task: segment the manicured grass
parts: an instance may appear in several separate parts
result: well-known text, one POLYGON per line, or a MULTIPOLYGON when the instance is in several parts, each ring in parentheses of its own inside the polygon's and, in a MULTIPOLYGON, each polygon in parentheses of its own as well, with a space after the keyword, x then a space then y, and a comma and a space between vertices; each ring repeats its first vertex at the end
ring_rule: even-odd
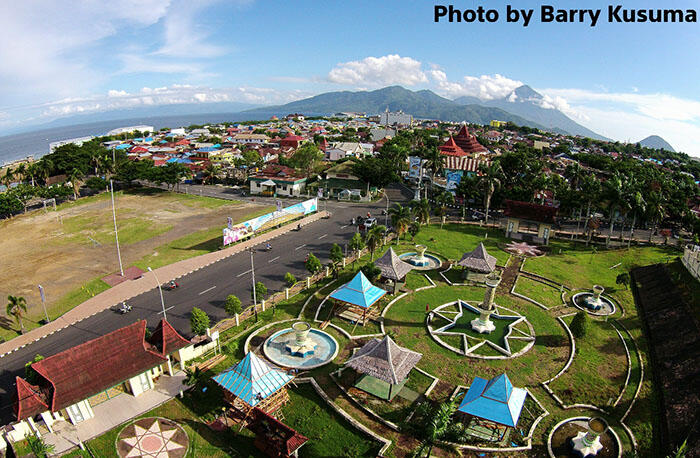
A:
POLYGON ((515 292, 523 295, 532 299, 549 308, 551 308, 562 305, 561 294, 559 290, 551 286, 523 276, 519 276, 516 283, 515 292))
POLYGON ((418 271, 412 271, 407 274, 405 287, 410 290, 414 290, 418 288, 431 285, 430 283, 425 277, 423 273, 418 271))
POLYGON ((347 421, 329 408, 310 384, 300 384, 294 389, 289 391, 291 402, 283 408, 285 423, 310 439, 300 450, 299 455, 303 457, 340 457, 375 456, 379 450, 378 444, 352 427, 347 421))
MULTIPOLYGON (((85 244, 89 245, 95 242, 102 244, 114 243, 114 228, 112 219, 98 219, 94 211, 86 214, 65 218, 60 228, 65 235, 60 242, 67 244, 85 244)), ((134 216, 130 217, 123 217, 118 220, 119 238, 120 243, 124 245, 140 242, 164 233, 172 229, 171 225, 161 223, 150 219, 134 216)))
MULTIPOLYGON (((557 379, 550 384, 550 388, 561 397, 564 403, 569 404, 582 403, 605 407, 610 399, 615 400, 621 391, 625 380, 627 365, 623 344, 611 324, 607 322, 590 320, 585 337, 576 339, 576 354, 572 363, 568 370, 557 379)), ((563 319, 570 325, 572 317, 563 319)))
POLYGON ((439 224, 424 225, 415 238, 415 242, 409 245, 421 244, 428 246, 428 252, 437 252, 451 260, 460 260, 463 254, 476 248, 482 241, 488 253, 496 257, 498 265, 504 265, 509 255, 498 247, 498 243, 505 243, 506 239, 502 235, 501 231, 492 229, 488 231, 488 238, 484 238, 487 230, 474 225, 458 224, 445 224, 441 230, 439 224))

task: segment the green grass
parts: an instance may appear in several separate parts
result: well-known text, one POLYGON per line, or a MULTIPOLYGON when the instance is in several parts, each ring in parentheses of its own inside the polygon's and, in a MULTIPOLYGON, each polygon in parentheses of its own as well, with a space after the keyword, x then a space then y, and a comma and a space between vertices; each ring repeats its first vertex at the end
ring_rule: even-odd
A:
POLYGON ((496 257, 498 265, 504 265, 508 258, 509 254, 499 248, 497 244, 507 242, 499 230, 488 230, 488 236, 485 240, 486 230, 477 226, 462 224, 445 224, 441 230, 439 224, 430 224, 422 227, 420 232, 415 236, 415 242, 409 245, 422 244, 428 247, 428 252, 437 252, 451 260, 459 260, 464 253, 471 251, 482 241, 488 253, 496 257))
MULTIPOLYGON (((63 219, 62 231, 65 235, 61 240, 62 244, 76 243, 81 244, 93 244, 88 237, 101 244, 109 244, 114 242, 114 227, 111 219, 96 219, 94 214, 86 214, 63 219)), ((172 229, 172 225, 160 223, 147 218, 135 217, 119 218, 119 238, 120 244, 125 245, 136 243, 165 233, 172 229)))
POLYGON ((543 283, 520 275, 516 282, 515 292, 523 295, 532 299, 549 308, 551 308, 562 305, 561 294, 558 289, 543 283))
POLYGON ((412 271, 407 274, 405 287, 411 290, 414 290, 418 288, 431 285, 430 283, 425 277, 422 272, 412 271))

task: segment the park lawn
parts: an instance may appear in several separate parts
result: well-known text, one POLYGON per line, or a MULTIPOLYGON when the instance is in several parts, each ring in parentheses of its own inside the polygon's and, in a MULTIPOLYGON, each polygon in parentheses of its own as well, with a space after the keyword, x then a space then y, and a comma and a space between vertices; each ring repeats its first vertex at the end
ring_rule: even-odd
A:
POLYGON ((414 290, 421 287, 428 286, 431 284, 426 278, 422 272, 418 271, 412 271, 407 274, 405 286, 410 290, 414 290))
MULTIPOLYGON (((616 400, 623 388, 627 369, 627 362, 623 344, 610 322, 590 319, 586 334, 583 338, 576 338, 576 353, 570 367, 558 378, 550 383, 550 387, 562 400, 566 404, 591 404, 604 408, 616 400)), ((570 326, 573 317, 569 316, 563 319, 570 326)))
POLYGON ((519 276, 516 283, 515 292, 530 298, 549 308, 552 308, 563 304, 560 291, 557 289, 549 285, 523 276, 519 276))
POLYGON ((564 365, 569 353, 568 339, 562 326, 543 310, 522 300, 503 295, 497 294, 495 302, 525 315, 533 326, 537 337, 534 346, 527 353, 515 359, 486 361, 460 355, 437 344, 429 335, 425 326, 425 307, 427 302, 432 309, 442 304, 460 299, 471 301, 479 301, 483 299, 484 289, 479 287, 457 287, 440 286, 413 293, 395 303, 385 316, 385 328, 393 331, 398 344, 423 354, 420 366, 424 370, 452 385, 468 385, 475 375, 488 378, 507 372, 516 386, 536 386, 542 380, 550 378, 564 365))
POLYGON ((499 243, 504 244, 506 240, 500 230, 490 229, 489 230, 473 225, 451 223, 445 224, 441 230, 439 223, 422 226, 420 231, 415 238, 415 242, 409 245, 421 244, 428 247, 427 252, 432 253, 437 252, 451 260, 459 260, 465 252, 469 252, 476 248, 482 241, 488 253, 496 257, 498 265, 504 265, 510 255, 499 248, 499 243), (487 233, 488 237, 484 238, 487 233))
MULTIPOLYGON (((89 245, 93 243, 106 244, 114 243, 114 228, 112 219, 100 219, 95 211, 63 219, 61 229, 65 235, 60 242, 64 244, 85 244, 89 245)), ((171 230, 173 226, 149 219, 136 216, 124 217, 118 219, 119 240, 122 245, 132 244, 158 236, 171 230)), ((135 212, 124 212, 130 214, 135 212)))

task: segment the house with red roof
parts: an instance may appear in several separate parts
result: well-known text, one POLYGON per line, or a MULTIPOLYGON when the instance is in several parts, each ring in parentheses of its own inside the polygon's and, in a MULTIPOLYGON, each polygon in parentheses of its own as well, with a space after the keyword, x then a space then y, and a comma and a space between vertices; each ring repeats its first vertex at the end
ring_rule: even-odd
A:
POLYGON ((75 425, 95 417, 93 407, 114 397, 128 393, 136 397, 147 391, 155 389, 155 379, 161 376, 171 376, 185 368, 185 362, 215 346, 218 336, 201 338, 195 342, 182 336, 163 318, 149 337, 146 332, 146 320, 141 320, 31 364, 31 380, 17 376, 13 404, 18 423, 14 424, 8 436, 13 440, 22 440, 27 433, 38 433, 42 423, 51 433, 53 424, 57 421, 69 421, 75 425))
POLYGON ((282 148, 287 147, 298 148, 306 139, 303 137, 294 134, 290 132, 286 137, 279 140, 278 143, 282 148))

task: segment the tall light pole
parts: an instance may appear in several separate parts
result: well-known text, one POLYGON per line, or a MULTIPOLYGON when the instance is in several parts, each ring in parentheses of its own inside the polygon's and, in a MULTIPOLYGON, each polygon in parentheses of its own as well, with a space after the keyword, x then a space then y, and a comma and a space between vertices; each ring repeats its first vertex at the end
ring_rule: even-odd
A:
POLYGON ((253 248, 250 248, 251 266, 252 279, 253 293, 253 302, 254 300, 253 306, 255 318, 256 323, 258 320, 257 308, 256 287, 254 267, 254 263, 253 248))
POLYGON ((157 283, 157 284, 159 291, 162 308, 163 318, 167 320, 166 312, 162 290, 161 284, 160 283, 155 272, 150 268, 152 267, 147 267, 147 270, 152 273, 157 283))
POLYGON ((110 186, 112 209, 116 243, 118 259, 119 263, 120 273, 123 278, 124 274, 123 267, 120 251, 120 247, 118 237, 118 231, 117 226, 115 204, 114 199, 113 186, 113 182, 110 178, 110 186))
POLYGON ((388 220, 389 202, 389 198, 386 192, 386 190, 384 190, 384 194, 387 202, 385 216, 385 227, 388 227, 388 220))
POLYGON ((42 303, 46 319, 46 323, 49 323, 50 321, 47 311, 45 303, 45 294, 44 289, 41 284, 37 286, 39 290, 42 303))

